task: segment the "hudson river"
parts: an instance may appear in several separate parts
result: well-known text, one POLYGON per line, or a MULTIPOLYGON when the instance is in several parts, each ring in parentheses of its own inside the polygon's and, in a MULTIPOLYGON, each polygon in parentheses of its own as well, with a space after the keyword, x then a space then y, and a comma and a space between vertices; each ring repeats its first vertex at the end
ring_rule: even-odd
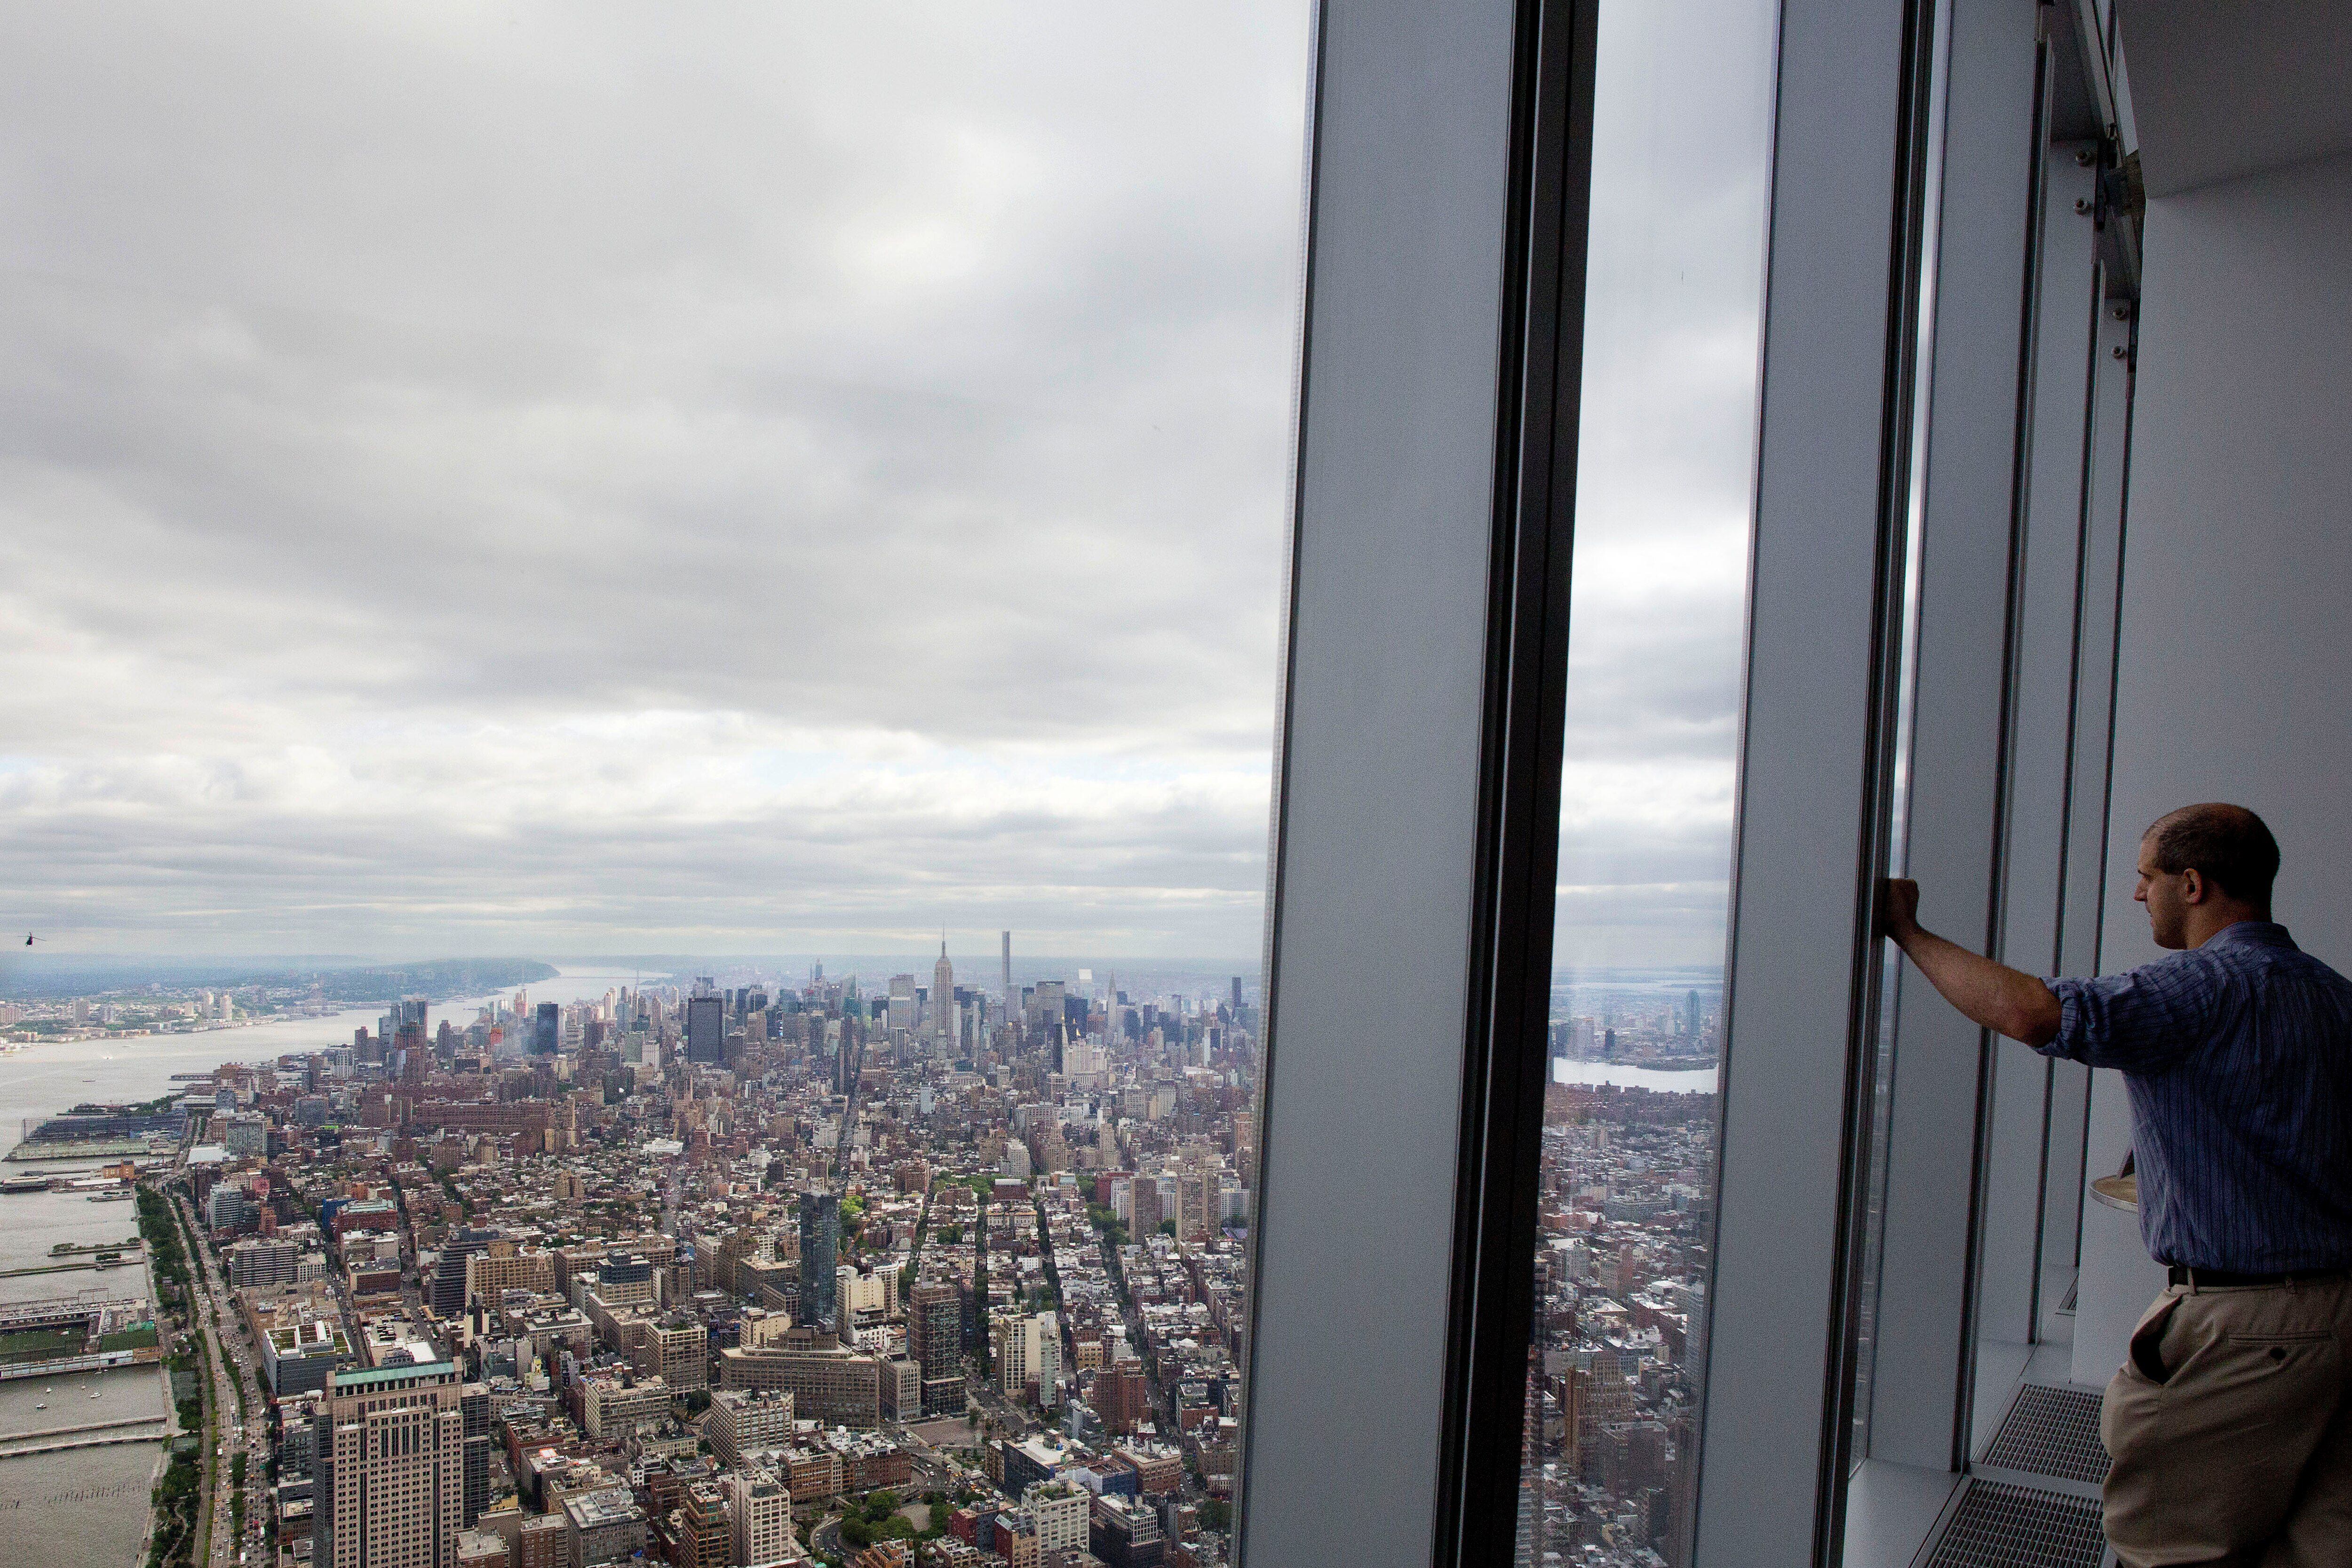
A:
MULTIPOLYGON (((165 1451, 162 1443, 135 1443, 10 1458, 8 1440, 66 1426, 152 1416, 160 1424, 168 1410, 168 1384, 161 1369, 122 1369, 104 1373, 0 1382, 0 1568, 133 1564, 139 1559, 149 1518, 149 1497, 165 1451)), ((151 1100, 173 1089, 173 1074, 207 1072, 224 1063, 268 1063, 278 1056, 350 1043, 360 1026, 373 1029, 383 1009, 371 1006, 316 1017, 228 1027, 194 1034, 33 1045, 0 1059, 0 1154, 13 1148, 32 1123, 84 1101, 151 1100)), ((0 1194, 0 1270, 47 1265, 54 1244, 121 1240, 137 1235, 135 1204, 92 1204, 82 1192, 55 1191, 31 1194, 0 1194)), ((108 1297, 153 1294, 143 1269, 0 1278, 0 1303, 100 1292, 108 1297)), ((527 987, 533 1001, 587 1001, 638 981, 635 973, 573 969, 527 987)), ((488 996, 435 1005, 428 1020, 468 1024, 488 996)), ((68 1177, 91 1170, 89 1163, 0 1165, 6 1174, 31 1171, 68 1177)), ((645 980, 660 984, 670 977, 647 973, 645 980)))

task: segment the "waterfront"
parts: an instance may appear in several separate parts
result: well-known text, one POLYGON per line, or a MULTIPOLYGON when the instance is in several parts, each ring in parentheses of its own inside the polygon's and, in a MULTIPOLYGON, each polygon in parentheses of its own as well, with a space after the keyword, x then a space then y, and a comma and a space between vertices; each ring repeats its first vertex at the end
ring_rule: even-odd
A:
MULTIPOLYGON (((129 1564, 135 1561, 145 1535, 151 1490, 167 1451, 160 1441, 89 1447, 29 1455, 0 1454, 0 1568, 47 1568, 55 1563, 129 1564)), ((93 1431, 74 1436, 100 1438, 138 1430, 163 1434, 169 1411, 168 1373, 159 1365, 0 1382, 0 1436, 27 1437, 69 1426, 150 1418, 152 1426, 93 1431)), ((26 1258, 45 1258, 53 1240, 79 1240, 91 1234, 88 1215, 103 1215, 94 1237, 115 1240, 137 1231, 131 1205, 90 1205, 80 1194, 49 1194, 0 1197, 0 1255, 18 1268, 26 1258)), ((148 1293, 144 1268, 128 1268, 98 1274, 46 1275, 0 1280, 0 1301, 101 1292, 110 1297, 148 1293)))
MULTIPOLYGON (((29 1125, 82 1101, 146 1100, 187 1087, 172 1081, 173 1074, 206 1072, 225 1062, 256 1062, 351 1042, 355 1029, 377 1026, 381 1006, 179 1035, 40 1044, 0 1058, 0 1143, 12 1147, 29 1125)), ((0 1568, 49 1568, 55 1564, 131 1564, 137 1560, 147 1529, 150 1494, 166 1451, 162 1442, 121 1444, 20 1456, 0 1450, 0 1568)), ((167 1374, 158 1366, 0 1382, 0 1440, 80 1424, 152 1416, 159 1433, 169 1408, 167 1374)), ((0 1194, 0 1270, 40 1268, 55 1262, 54 1246, 121 1241, 138 1234, 135 1205, 89 1202, 88 1193, 60 1186, 39 1194, 0 1194)), ((153 1298, 144 1261, 118 1268, 0 1278, 0 1303, 81 1295, 153 1298)), ((638 976, 583 967, 528 987, 532 1000, 571 1003, 638 982, 638 976)), ((0 1166, 13 1174, 31 1171, 67 1182, 95 1170, 96 1161, 0 1166)), ((489 995, 436 1004, 430 1016, 466 1025, 489 995)))
MULTIPOLYGON (((136 1205, 131 1203, 91 1204, 85 1193, 57 1188, 45 1193, 0 1194, 0 1271, 36 1268, 61 1262, 89 1263, 89 1254, 60 1258, 51 1251, 58 1243, 79 1246, 135 1238, 138 1231, 136 1205)), ((123 1266, 100 1270, 85 1268, 70 1271, 0 1277, 0 1304, 101 1292, 106 1297, 152 1296, 143 1261, 134 1264, 127 1248, 123 1266)), ((85 1168, 58 1172, 62 1179, 85 1173, 85 1168)), ((0 1431, 13 1430, 0 1420, 0 1431)))
POLYGON ((1714 1094, 1718 1089, 1718 1071, 1713 1068, 1696 1069, 1655 1069, 1612 1063, 1555 1059, 1553 1079, 1557 1083, 1642 1088, 1671 1092, 1714 1094))
MULTIPOLYGON (((268 1062, 282 1055, 350 1044, 358 1028, 374 1029, 385 1008, 376 1005, 300 1018, 261 1022, 189 1034, 36 1044, 0 1058, 0 1140, 12 1147, 29 1123, 84 1101, 146 1100, 186 1086, 171 1082, 173 1074, 206 1072, 224 1062, 268 1062)), ((637 973, 576 967, 527 987, 532 1000, 568 1003, 602 996, 605 991, 638 984, 637 973)), ((488 994, 434 1004, 429 1016, 435 1026, 445 1016, 462 1027, 495 997, 488 994)), ((669 975, 646 974, 646 984, 667 984, 669 975)))

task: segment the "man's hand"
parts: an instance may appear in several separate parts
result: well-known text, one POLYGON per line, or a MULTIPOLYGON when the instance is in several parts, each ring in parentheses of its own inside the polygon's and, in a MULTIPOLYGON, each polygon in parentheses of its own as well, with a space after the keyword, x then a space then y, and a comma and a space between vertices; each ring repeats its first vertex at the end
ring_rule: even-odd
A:
POLYGON ((1881 885, 1879 934, 1901 944, 1919 929, 1916 916, 1919 901, 1919 888, 1916 880, 1906 879, 1887 879, 1881 885))
POLYGON ((1888 879, 1881 887, 1879 928, 1883 935, 1897 943, 1924 977, 1955 1007, 1975 1023, 2037 1048, 2056 1037, 2063 1021, 2060 1001, 2042 981, 1963 948, 1924 929, 1917 921, 1918 883, 1908 879, 1888 879))

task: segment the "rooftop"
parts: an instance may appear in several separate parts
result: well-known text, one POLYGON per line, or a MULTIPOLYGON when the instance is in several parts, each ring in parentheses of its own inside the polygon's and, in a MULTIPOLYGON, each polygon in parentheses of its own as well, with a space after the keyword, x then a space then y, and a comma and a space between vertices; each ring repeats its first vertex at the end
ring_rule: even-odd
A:
POLYGON ((458 1381, 454 1363, 446 1361, 423 1363, 383 1367, 362 1372, 336 1371, 331 1374, 331 1386, 333 1393, 345 1394, 373 1389, 407 1387, 458 1381))

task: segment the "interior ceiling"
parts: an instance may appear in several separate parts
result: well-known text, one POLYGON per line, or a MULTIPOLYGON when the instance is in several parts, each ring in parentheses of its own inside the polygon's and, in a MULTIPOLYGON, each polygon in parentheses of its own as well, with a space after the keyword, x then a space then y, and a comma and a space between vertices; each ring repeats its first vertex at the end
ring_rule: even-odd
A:
POLYGON ((2347 89, 2345 62, 2352 54, 2352 5, 2340 0, 2117 0, 2121 49, 2147 194, 2153 198, 2352 150, 2352 92, 2347 89))

